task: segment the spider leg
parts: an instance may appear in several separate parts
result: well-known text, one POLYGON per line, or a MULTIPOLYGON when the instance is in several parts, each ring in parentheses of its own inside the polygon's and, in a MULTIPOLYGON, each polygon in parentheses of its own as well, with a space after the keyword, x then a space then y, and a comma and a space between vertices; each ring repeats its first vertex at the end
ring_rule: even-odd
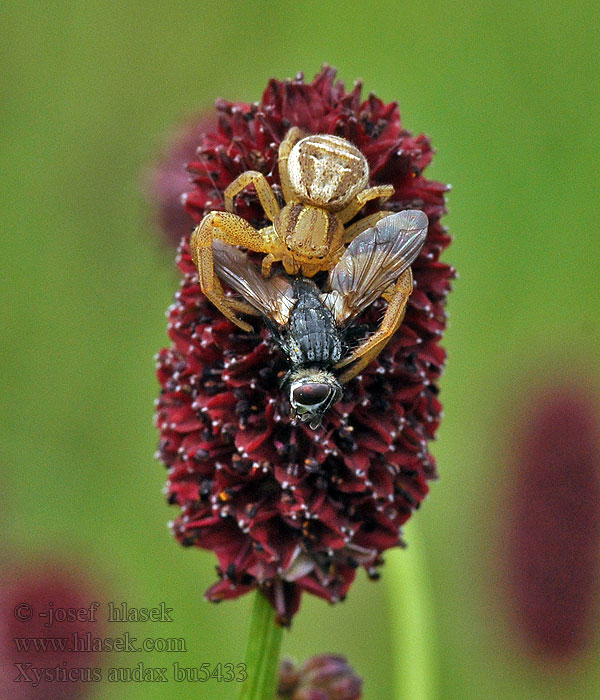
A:
POLYGON ((226 212, 233 213, 234 209, 234 200, 237 195, 250 184, 254 185, 261 204, 266 214, 270 221, 274 221, 280 210, 276 197, 271 187, 263 174, 257 171, 245 171, 238 176, 224 191, 225 206, 226 212))
MULTIPOLYGON (((236 316, 235 310, 246 312, 246 308, 241 306, 242 302, 227 298, 215 272, 212 245, 215 238, 231 245, 239 245, 259 253, 272 253, 274 245, 277 251, 277 246, 272 227, 259 231, 252 227, 247 221, 229 212, 213 211, 206 215, 194 231, 190 241, 190 248, 192 259, 198 270, 199 282, 203 293, 229 320, 247 332, 253 331, 251 326, 236 316)), ((278 255, 272 255, 276 260, 278 255)))
POLYGON ((245 331, 250 332, 254 330, 252 326, 242 321, 236 317, 234 312, 242 313, 255 316, 260 316, 260 312, 246 302, 242 300, 226 296, 219 278, 215 276, 213 280, 213 288, 210 294, 205 292, 205 294, 217 309, 227 318, 245 331))
POLYGON ((363 218, 352 224, 345 229, 343 242, 346 244, 350 243, 354 238, 364 231, 373 226, 381 219, 393 213, 390 211, 380 211, 363 218))
POLYGON ((273 254, 268 254, 263 258, 261 267, 261 271, 264 278, 270 277, 272 264, 278 260, 273 254))
POLYGON ((282 191, 287 204, 293 197, 293 193, 288 172, 287 163, 289 155, 294 145, 306 135, 299 127, 292 127, 287 133, 284 139, 280 144, 278 154, 278 166, 282 191))
POLYGON ((228 304, 235 310, 241 313, 247 314, 248 315, 259 316, 262 314, 250 304, 240 299, 230 297, 226 297, 228 304))
POLYGON ((344 223, 350 221, 363 207, 369 201, 379 198, 381 204, 395 193, 393 185, 380 185, 362 190, 346 207, 337 213, 338 218, 344 223))
POLYGON ((390 288, 386 289, 382 296, 390 299, 383 319, 377 331, 367 339, 347 357, 337 364, 337 368, 343 367, 353 362, 355 363, 339 377, 340 383, 346 383, 358 374, 377 357, 400 326, 404 317, 408 300, 413 288, 413 281, 412 272, 409 267, 398 279, 392 290, 390 288))

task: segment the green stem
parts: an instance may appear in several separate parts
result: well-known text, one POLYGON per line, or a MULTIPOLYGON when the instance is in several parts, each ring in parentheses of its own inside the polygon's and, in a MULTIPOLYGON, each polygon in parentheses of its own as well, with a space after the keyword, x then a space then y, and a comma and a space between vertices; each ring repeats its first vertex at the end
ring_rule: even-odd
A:
POLYGON ((274 700, 278 676, 279 654, 283 629, 276 623, 274 609, 268 600, 261 592, 257 590, 251 615, 246 656, 246 668, 248 676, 242 685, 239 700, 274 700))
POLYGON ((434 660, 436 644, 433 603, 423 546, 416 525, 411 521, 405 532, 408 548, 403 551, 398 551, 388 558, 386 566, 387 570, 388 593, 391 599, 392 632, 394 648, 394 666, 396 698, 415 700, 434 700, 437 696, 436 664, 434 660))

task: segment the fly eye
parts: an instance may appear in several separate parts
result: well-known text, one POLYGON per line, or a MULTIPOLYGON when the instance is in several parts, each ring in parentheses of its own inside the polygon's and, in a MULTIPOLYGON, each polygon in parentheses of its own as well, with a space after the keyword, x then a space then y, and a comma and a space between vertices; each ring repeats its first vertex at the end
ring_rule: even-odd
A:
POLYGON ((330 394, 331 388, 328 384, 320 383, 308 383, 297 387, 293 391, 293 399, 296 404, 307 406, 319 404, 323 402, 330 394))

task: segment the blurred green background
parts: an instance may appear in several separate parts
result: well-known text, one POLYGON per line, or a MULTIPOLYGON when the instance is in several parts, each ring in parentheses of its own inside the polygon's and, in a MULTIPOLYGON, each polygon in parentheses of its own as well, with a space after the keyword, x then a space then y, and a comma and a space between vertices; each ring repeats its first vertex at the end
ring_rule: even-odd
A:
MULTIPOLYGON (((436 665, 434 698, 590 699, 600 697, 599 635, 572 664, 558 667, 532 658, 504 610, 494 559, 503 544, 503 491, 510 484, 504 461, 511 450, 510 427, 527 404, 530 387, 557 376, 597 377, 600 334, 598 322, 598 177, 600 117, 598 86, 600 19, 596 2, 479 2, 277 2, 51 2, 2 4, 1 25, 2 300, 3 313, 1 451, 3 506, 2 539, 6 558, 74 560, 114 600, 145 607, 164 601, 174 609, 174 623, 139 624, 138 636, 186 637, 188 654, 111 657, 110 666, 241 662, 244 654, 249 599, 210 606, 201 595, 214 578, 213 554, 182 549, 172 540, 165 523, 177 514, 163 500, 164 470, 152 459, 158 437, 151 422, 156 391, 153 354, 167 343, 164 313, 179 282, 172 251, 162 242, 139 190, 143 173, 159 152, 172 125, 221 96, 242 101, 258 100, 269 77, 289 78, 302 69, 310 80, 324 62, 334 65, 349 86, 357 76, 384 101, 399 100, 405 127, 431 136, 438 153, 427 175, 453 184, 446 223, 457 238, 444 257, 461 272, 450 300, 449 363, 442 383, 445 418, 435 447, 441 478, 415 520, 434 613, 434 638, 427 645, 436 665)), ((365 678, 365 698, 399 700, 394 688, 394 611, 401 600, 394 577, 405 553, 396 551, 387 558, 394 563, 376 585, 360 575, 345 604, 334 607, 306 597, 283 651, 299 660, 321 651, 342 652, 365 678)), ((206 684, 106 683, 92 689, 92 698, 234 698, 238 688, 213 681, 206 684)))

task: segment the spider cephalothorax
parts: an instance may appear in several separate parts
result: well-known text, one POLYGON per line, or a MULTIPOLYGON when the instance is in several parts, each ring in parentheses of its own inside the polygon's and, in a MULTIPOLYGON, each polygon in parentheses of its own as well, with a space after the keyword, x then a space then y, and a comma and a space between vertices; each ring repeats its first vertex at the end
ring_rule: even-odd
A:
POLYGON ((278 165, 282 190, 287 205, 280 209, 276 196, 263 174, 257 171, 245 171, 225 189, 225 212, 213 211, 207 214, 193 233, 190 244, 193 259, 198 269, 201 289, 225 316, 244 330, 250 330, 251 326, 237 317, 236 312, 253 313, 246 303, 227 299, 215 274, 212 245, 215 238, 228 244, 243 246, 252 251, 266 254, 262 262, 262 274, 268 278, 273 263, 280 261, 288 274, 313 277, 317 272, 331 270, 339 260, 347 244, 390 212, 381 211, 366 217, 347 227, 346 223, 353 219, 368 201, 378 198, 383 201, 393 194, 394 188, 390 185, 368 187, 369 169, 366 159, 358 148, 345 139, 333 135, 321 134, 305 136, 299 128, 293 126, 279 146, 278 165), (235 197, 250 184, 254 185, 261 204, 272 225, 257 231, 248 221, 233 213, 235 197))

